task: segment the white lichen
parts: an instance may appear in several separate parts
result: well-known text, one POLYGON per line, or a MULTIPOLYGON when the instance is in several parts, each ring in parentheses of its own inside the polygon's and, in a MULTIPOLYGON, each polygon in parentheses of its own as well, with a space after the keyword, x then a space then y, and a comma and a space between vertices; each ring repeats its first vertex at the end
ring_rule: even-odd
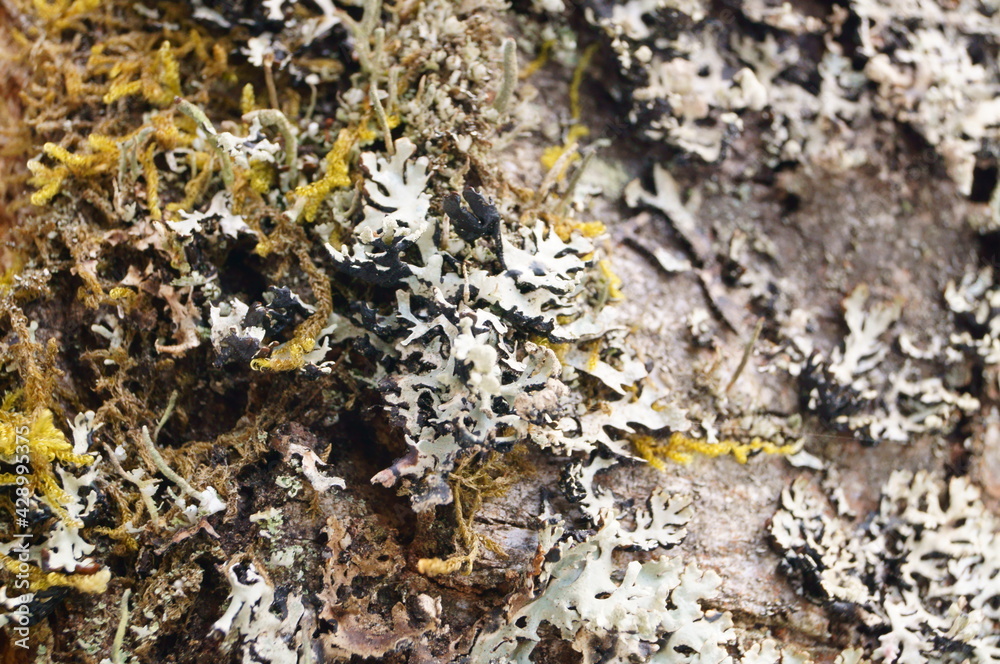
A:
MULTIPOLYGON (((544 565, 531 596, 495 630, 481 633, 469 655, 471 661, 528 664, 541 637, 540 630, 545 623, 586 657, 604 652, 604 661, 625 663, 637 658, 650 662, 695 662, 715 664, 730 661, 726 646, 733 640, 732 622, 728 614, 707 613, 700 603, 715 596, 721 580, 714 572, 701 570, 679 556, 664 555, 644 563, 630 561, 620 578, 615 572, 614 553, 617 549, 634 545, 636 541, 659 541, 660 517, 638 523, 634 534, 623 530, 613 512, 603 512, 600 530, 580 543, 564 538, 562 525, 547 524, 539 540, 549 562, 544 565)), ((683 523, 685 516, 670 520, 683 523)))
POLYGON ((301 597, 291 594, 284 601, 283 618, 275 614, 275 591, 272 585, 260 575, 254 565, 250 563, 244 571, 246 582, 240 581, 235 564, 229 567, 227 575, 231 588, 230 603, 224 614, 213 624, 212 630, 226 636, 237 634, 241 643, 244 664, 267 662, 271 664, 301 664, 300 654, 309 657, 301 646, 302 636, 298 635, 300 622, 305 612, 301 597))
POLYGON ((802 478, 782 493, 782 506, 772 521, 771 532, 792 576, 818 601, 852 605, 866 632, 880 634, 874 658, 889 663, 917 664, 966 661, 976 664, 995 664, 1000 658, 1000 525, 980 501, 978 489, 959 476, 946 481, 928 473, 894 472, 883 488, 879 510, 856 528, 830 510, 822 497, 812 493, 802 478))

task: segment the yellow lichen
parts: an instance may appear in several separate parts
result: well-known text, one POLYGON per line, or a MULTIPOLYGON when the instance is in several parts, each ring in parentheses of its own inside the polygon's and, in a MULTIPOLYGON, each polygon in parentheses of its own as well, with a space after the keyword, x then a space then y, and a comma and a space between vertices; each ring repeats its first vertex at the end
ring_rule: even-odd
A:
POLYGON ((160 81, 165 88, 165 93, 171 96, 166 100, 166 104, 172 103, 174 98, 181 95, 181 89, 179 67, 177 60, 175 58, 169 41, 164 41, 161 46, 158 52, 158 63, 160 67, 160 81))
POLYGON ((33 0, 33 7, 38 17, 51 24, 52 30, 60 30, 69 25, 70 19, 95 10, 100 6, 100 0, 55 0, 51 3, 44 0, 33 0))
MULTIPOLYGON (((574 147, 579 140, 589 134, 589 129, 585 126, 581 124, 576 124, 569 128, 564 144, 560 146, 551 146, 545 149, 540 160, 542 164, 547 170, 551 170, 565 153, 574 147)), ((559 175, 560 179, 564 176, 565 170, 568 166, 580 157, 575 155, 563 165, 563 171, 559 175)))
POLYGON ((600 361, 600 353, 603 340, 599 338, 590 343, 591 347, 586 366, 586 371, 591 373, 595 371, 600 361))
POLYGON ((79 178, 92 176, 106 172, 116 165, 119 155, 119 149, 117 143, 109 137, 92 133, 87 139, 87 143, 95 152, 88 154, 79 154, 71 153, 62 146, 52 143, 46 143, 43 147, 43 152, 68 168, 70 173, 79 178))
POLYGON ((600 236, 606 232, 606 226, 601 221, 591 221, 589 222, 578 222, 573 225, 574 230, 578 230, 584 237, 593 238, 600 236))
POLYGON ((284 371, 298 370, 305 365, 305 355, 315 348, 317 339, 326 324, 333 309, 332 293, 329 279, 319 267, 315 265, 304 248, 298 247, 295 251, 301 265, 308 278, 317 302, 315 312, 297 328, 292 339, 275 350, 270 357, 254 359, 249 365, 255 370, 284 371))
POLYGON ((564 363, 566 356, 573 346, 569 343, 557 343, 539 335, 532 340, 539 345, 547 348, 553 351, 560 363, 564 363))
MULTIPOLYGON (((24 457, 26 449, 32 472, 20 477, 28 477, 28 486, 37 489, 46 503, 63 518, 69 521, 69 515, 63 506, 71 499, 62 489, 56 480, 52 466, 54 461, 79 465, 93 464, 94 456, 74 454, 72 445, 61 431, 54 426, 52 412, 45 408, 31 415, 15 410, 14 405, 20 398, 20 392, 7 394, 0 408, 0 458, 7 462, 24 457)), ((0 475, 0 484, 11 485, 19 483, 19 477, 12 474, 0 475)), ((78 523, 70 521, 79 527, 78 523)))
POLYGON ((24 259, 20 254, 11 252, 2 257, 8 264, 0 275, 0 294, 6 294, 9 290, 16 282, 16 277, 23 267, 24 259))
POLYGON ((137 527, 132 522, 131 514, 125 511, 125 507, 122 507, 123 513, 122 523, 118 526, 114 528, 97 526, 93 528, 93 532, 103 535, 118 542, 120 547, 126 551, 136 551, 139 547, 137 540, 129 533, 129 529, 137 527))
POLYGON ((538 56, 524 67, 519 74, 519 78, 523 79, 528 78, 544 66, 548 60, 552 49, 557 42, 555 39, 549 39, 542 43, 538 56))
POLYGON ((126 311, 130 311, 132 307, 135 303, 138 296, 136 292, 130 288, 119 286, 110 289, 107 296, 107 300, 122 307, 126 311))
POLYGON ((302 214, 307 222, 314 221, 321 205, 333 189, 337 187, 347 187, 351 185, 351 181, 348 175, 349 169, 348 157, 352 148, 358 140, 358 132, 343 128, 338 134, 337 138, 332 148, 326 157, 326 173, 322 178, 312 183, 298 187, 290 194, 292 198, 304 200, 302 214))
POLYGON ((607 297, 613 300, 621 300, 624 296, 620 289, 623 284, 622 280, 612 271, 609 259, 599 259, 598 264, 600 272, 605 281, 607 288, 607 297))
MULTIPOLYGON (((158 112, 151 115, 150 122, 153 129, 153 137, 159 147, 164 150, 172 150, 179 147, 189 147, 197 136, 193 126, 182 132, 175 122, 174 115, 168 112, 158 112)), ((130 135, 130 137, 136 135, 149 125, 144 125, 130 135)))
POLYGON ((544 213, 540 216, 546 221, 561 240, 567 242, 574 233, 578 233, 584 237, 591 238, 598 237, 606 232, 606 227, 601 221, 577 222, 565 217, 548 213, 544 213))
POLYGON ((55 426, 53 414, 49 408, 59 371, 54 364, 59 344, 52 338, 46 345, 35 339, 33 330, 20 308, 8 299, 3 305, 13 330, 19 340, 6 348, 6 354, 22 380, 22 387, 7 393, 0 404, 0 460, 8 464, 26 465, 30 472, 0 476, 0 484, 25 486, 37 493, 50 508, 63 519, 74 524, 64 506, 71 499, 58 484, 53 466, 55 462, 78 465, 93 464, 94 458, 90 455, 76 454, 63 432, 55 426))
POLYGON ((66 574, 55 572, 44 572, 34 565, 27 564, 27 571, 22 567, 22 563, 10 556, 0 553, 0 565, 10 574, 26 575, 29 583, 28 592, 39 592, 55 587, 65 587, 74 589, 87 594, 100 594, 106 591, 111 577, 110 569, 104 568, 93 574, 66 574))
POLYGON ((28 181, 39 189, 30 197, 33 205, 44 205, 60 192, 65 179, 70 176, 83 180, 113 173, 120 170, 123 156, 140 164, 147 184, 147 205, 153 219, 161 218, 158 189, 159 174, 153 162, 157 152, 190 145, 194 139, 194 131, 181 131, 175 123, 171 113, 154 113, 148 122, 121 138, 96 133, 88 136, 86 142, 91 151, 87 153, 71 152, 64 147, 53 143, 46 143, 43 147, 43 153, 58 163, 55 167, 49 167, 36 160, 29 161, 27 165, 34 176, 28 181))
MULTIPOLYGON (((370 128, 370 117, 366 117, 361 123, 357 131, 358 144, 362 146, 366 146, 372 143, 379 138, 383 138, 383 133, 370 128)), ((386 116, 386 121, 388 129, 395 129, 401 122, 400 116, 395 114, 386 116)))
POLYGON ((192 211, 204 196, 214 172, 214 161, 215 155, 204 152, 198 152, 191 156, 191 164, 194 175, 184 186, 184 198, 180 201, 168 204, 166 208, 168 212, 192 211))
POLYGON ((276 178, 277 172, 273 164, 265 161, 254 161, 250 163, 250 185, 253 190, 259 194, 264 194, 272 188, 276 178))
POLYGON ((251 83, 246 83, 242 89, 240 106, 242 115, 245 115, 257 109, 255 94, 253 86, 251 83))
POLYGON ((117 144, 112 137, 91 133, 86 142, 95 151, 88 154, 78 154, 72 153, 62 146, 52 143, 43 144, 43 152, 60 164, 54 167, 49 167, 36 160, 31 160, 26 164, 33 177, 28 181, 39 189, 31 196, 31 204, 40 206, 46 204, 61 191, 62 185, 69 175, 79 178, 91 177, 108 172, 117 164, 120 152, 117 144))
POLYGON ((38 188, 30 198, 31 205, 42 206, 48 204, 61 190, 63 182, 69 175, 69 170, 66 166, 60 165, 54 168, 47 167, 36 160, 27 161, 27 167, 32 174, 29 183, 38 188))
POLYGON ((143 58, 130 62, 117 62, 111 72, 114 79, 103 99, 104 103, 110 104, 126 96, 140 95, 150 103, 163 107, 173 104, 175 98, 181 95, 179 66, 173 49, 169 41, 164 41, 160 46, 154 59, 143 58), (137 73, 139 78, 131 79, 137 73))
MULTIPOLYGON (((585 72, 597 48, 597 44, 593 44, 585 50, 577 64, 571 82, 569 92, 571 117, 574 123, 569 129, 564 144, 560 146, 552 146, 545 149, 541 158, 541 163, 547 170, 551 170, 565 153, 574 147, 579 140, 590 133, 589 128, 579 122, 581 115, 580 90, 585 72)), ((563 164, 563 170, 557 175, 560 179, 564 176, 566 168, 578 159, 579 155, 575 155, 563 164)))
POLYGON ((757 453, 789 455, 795 453, 801 446, 797 444, 782 445, 755 437, 748 442, 744 442, 728 439, 713 443, 703 439, 692 438, 680 432, 674 432, 665 443, 650 436, 635 436, 631 438, 633 446, 638 454, 651 465, 658 469, 664 469, 663 458, 681 464, 690 463, 696 454, 712 458, 731 454, 740 464, 746 463, 751 456, 757 453))

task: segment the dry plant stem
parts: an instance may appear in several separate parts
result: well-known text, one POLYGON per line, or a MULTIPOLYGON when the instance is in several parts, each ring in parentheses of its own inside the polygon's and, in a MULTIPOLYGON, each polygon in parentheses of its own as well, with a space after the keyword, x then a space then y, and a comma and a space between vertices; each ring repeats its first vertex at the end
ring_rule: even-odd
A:
POLYGON ((266 85, 268 92, 270 105, 272 109, 279 109, 278 98, 274 80, 273 69, 273 55, 269 53, 264 58, 264 69, 266 85))
POLYGON ((578 154, 578 148, 575 142, 560 156, 546 174, 536 193, 534 203, 539 206, 546 198, 559 180, 561 175, 572 161, 578 154))
POLYGON ((152 440, 156 441, 163 427, 173 412, 176 406, 178 394, 177 390, 173 390, 168 398, 168 402, 163 414, 159 420, 152 436, 152 440))
POLYGON ((199 495, 187 481, 168 466, 151 440, 147 427, 143 426, 141 431, 140 440, 143 446, 151 456, 158 470, 169 480, 177 486, 186 494, 193 497, 198 497, 199 495))
POLYGON ((381 128, 388 153, 391 155, 395 155, 395 148, 392 141, 391 130, 388 123, 388 119, 384 108, 379 97, 379 91, 373 81, 370 87, 370 96, 373 108, 381 128))
POLYGON ((308 120, 312 117, 315 110, 318 94, 317 84, 307 82, 310 88, 310 98, 304 118, 308 120))
POLYGON ((724 390, 727 394, 734 385, 744 369, 752 353, 753 348, 762 330, 764 319, 759 318, 752 335, 748 343, 745 348, 742 358, 734 374, 724 390))
POLYGON ((573 197, 573 193, 581 178, 593 159, 595 152, 590 150, 584 157, 583 161, 574 173, 567 186, 567 189, 556 209, 556 214, 560 216, 564 215, 565 211, 573 197))
POLYGON ((121 599, 121 605, 120 618, 118 623, 112 647, 111 658, 113 664, 125 664, 125 659, 122 652, 122 648, 128 622, 129 611, 128 606, 131 595, 131 589, 125 589, 121 599))
POLYGON ((160 518, 155 503, 150 495, 142 491, 155 481, 150 479, 142 480, 135 479, 124 470, 120 464, 114 452, 106 442, 104 446, 111 464, 120 475, 128 481, 136 485, 139 489, 139 494, 148 513, 152 522, 158 527, 160 524, 160 518))
POLYGON ((505 494, 516 481, 517 474, 513 472, 520 465, 516 458, 511 466, 499 460, 494 452, 481 466, 467 458, 459 463, 449 477, 449 482, 453 495, 453 508, 456 527, 453 541, 456 549, 465 552, 455 554, 445 559, 437 558, 421 559, 418 563, 418 572, 430 577, 448 575, 461 570, 463 574, 470 574, 484 546, 500 557, 507 558, 507 553, 491 539, 475 532, 472 527, 476 515, 482 507, 484 498, 494 498, 505 494))

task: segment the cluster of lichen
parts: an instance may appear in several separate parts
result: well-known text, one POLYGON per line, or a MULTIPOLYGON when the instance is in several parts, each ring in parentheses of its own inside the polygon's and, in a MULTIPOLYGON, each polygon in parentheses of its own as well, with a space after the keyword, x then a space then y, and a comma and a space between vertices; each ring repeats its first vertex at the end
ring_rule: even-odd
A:
MULTIPOLYGON (((579 216, 570 199, 592 152, 578 159, 586 130, 580 103, 582 81, 596 46, 582 50, 567 89, 572 103, 566 140, 539 156, 547 175, 537 191, 513 185, 505 174, 490 142, 509 139, 517 76, 514 41, 501 42, 490 29, 491 3, 465 16, 447 2, 403 10, 365 1, 360 19, 338 9, 320 16, 288 7, 279 32, 226 32, 194 18, 190 6, 58 1, 17 5, 23 21, 2 28, 32 67, 25 72, 23 129, 15 146, 29 175, 17 209, 17 256, 3 293, 6 316, 4 399, 0 412, 0 455, 6 462, 16 451, 19 430, 27 430, 33 493, 60 519, 67 521, 66 498, 53 467, 91 465, 96 457, 76 452, 61 428, 71 413, 94 411, 91 448, 105 456, 100 491, 108 506, 91 524, 71 523, 100 545, 101 555, 135 564, 139 551, 155 557, 211 529, 206 504, 265 455, 267 434, 295 414, 320 426, 343 401, 391 411, 397 430, 374 443, 390 446, 398 461, 375 477, 409 492, 419 510, 452 502, 454 537, 419 563, 427 576, 470 570, 482 552, 503 550, 472 527, 477 510, 528 472, 507 449, 529 439, 548 454, 579 457, 607 447, 624 459, 633 449, 655 466, 663 458, 684 462, 691 454, 788 453, 793 448, 759 441, 713 444, 677 433, 664 445, 642 436, 624 439, 632 424, 663 432, 669 420, 655 405, 655 386, 633 358, 606 341, 605 306, 623 297, 621 282, 600 246, 605 224, 579 216), (337 23, 350 35, 356 60, 341 62, 310 36, 337 23), (404 202, 424 207, 419 229, 385 201, 397 184, 404 202), (443 43, 461 45, 454 57, 419 26, 432 25, 443 43), (590 421, 587 431, 560 428, 560 420, 590 421), (640 414, 614 419, 626 406, 640 414)), ((33 583, 87 588, 86 573, 61 575, 42 569, 33 583)))
MULTIPOLYGON (((53 338, 44 344, 36 338, 36 326, 31 325, 15 299, 17 289, 13 282, 0 287, 0 306, 13 333, 0 350, 0 362, 14 379, 0 403, 0 459, 11 472, 0 473, 0 487, 8 487, 0 508, 8 516, 6 535, 10 537, 45 537, 45 530, 39 528, 39 514, 46 508, 69 528, 80 529, 84 524, 68 512, 66 507, 76 498, 66 493, 57 476, 57 469, 62 466, 74 469, 92 464, 95 457, 78 451, 56 424, 53 409, 60 406, 54 397, 60 372, 55 365, 59 347, 53 338)), ((11 576, 20 579, 18 587, 30 592, 42 591, 54 586, 71 587, 86 592, 102 592, 107 586, 107 574, 63 572, 43 568, 36 559, 27 560, 8 546, 0 555, 0 566, 11 576)))
MULTIPOLYGON (((5 271, 0 290, 0 361, 5 370, 0 387, 4 395, 0 413, 0 485, 4 486, 3 509, 9 516, 2 557, 5 582, 26 577, 31 583, 7 585, 6 609, 22 589, 35 593, 62 586, 89 592, 104 592, 111 572, 67 547, 91 547, 103 534, 134 549, 137 523, 130 523, 141 494, 102 472, 102 490, 94 485, 96 455, 100 442, 122 450, 134 460, 143 456, 133 437, 143 423, 152 423, 156 385, 142 391, 135 381, 150 353, 129 348, 133 339, 157 340, 160 324, 148 290, 123 285, 108 274, 124 266, 110 256, 108 246, 123 244, 124 237, 109 241, 108 234, 141 216, 155 221, 197 203, 204 192, 195 181, 181 200, 160 175, 164 151, 189 148, 196 126, 171 108, 181 89, 181 75, 198 71, 198 81, 210 85, 228 73, 226 39, 214 38, 194 23, 151 30, 124 5, 90 2, 39 2, 9 4, 0 34, 5 43, 3 67, 18 87, 19 114, 5 119, 3 165, 14 172, 3 192, 7 211, 16 216, 0 259, 5 271), (84 522, 78 514, 92 512, 98 491, 110 502, 114 513, 84 522), (94 426, 78 425, 71 440, 66 435, 74 414, 97 410, 94 426), (30 565, 10 546, 27 535, 30 565), (112 320, 144 315, 153 329, 112 320), (149 214, 138 214, 135 193, 140 195, 149 214), (66 321, 79 321, 81 333, 71 332, 66 321), (57 564, 49 545, 62 547, 57 564), (171 202, 164 207, 161 188, 171 202), (52 320, 53 310, 65 317, 52 320)), ((178 244, 159 244, 169 256, 166 261, 182 275, 188 267, 178 244)), ((211 175, 212 154, 193 153, 190 161, 211 175)), ((38 620, 50 609, 41 603, 33 608, 38 620)), ((129 252, 143 249, 126 241, 129 252)))

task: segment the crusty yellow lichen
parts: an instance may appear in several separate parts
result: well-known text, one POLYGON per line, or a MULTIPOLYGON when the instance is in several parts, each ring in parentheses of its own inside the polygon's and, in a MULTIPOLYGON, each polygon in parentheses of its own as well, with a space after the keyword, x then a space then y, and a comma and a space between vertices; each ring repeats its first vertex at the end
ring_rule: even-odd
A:
POLYGON ((7 555, 0 553, 0 565, 10 574, 26 574, 29 583, 28 592, 38 592, 54 587, 68 587, 87 594, 100 594, 106 591, 111 575, 110 569, 104 568, 92 574, 75 573, 71 574, 66 574, 55 572, 44 572, 35 565, 28 564, 27 573, 21 568, 22 563, 7 555))
POLYGON ((276 179, 277 173, 275 166, 269 162, 263 161, 252 161, 250 164, 250 186, 257 194, 264 194, 272 188, 276 179))
POLYGON ((292 339, 275 350, 271 357, 251 360, 250 367, 255 370, 282 371, 294 371, 302 368, 306 364, 305 355, 315 348, 317 339, 326 324, 333 309, 332 293, 329 279, 321 269, 315 265, 304 247, 295 247, 295 253, 308 278, 316 300, 315 312, 297 328, 292 339))
MULTIPOLYGON (((575 124, 568 130, 565 142, 561 145, 548 147, 543 152, 541 159, 542 165, 548 170, 554 168, 564 154, 568 151, 575 147, 579 140, 589 134, 589 130, 585 125, 579 124, 575 124)), ((563 177, 566 169, 570 164, 578 159, 580 155, 575 155, 564 164, 559 177, 563 177)))
POLYGON ((537 344, 553 351, 560 363, 565 363, 566 356, 573 347, 571 343, 557 343, 543 336, 536 336, 531 339, 532 341, 537 344))
POLYGON ((601 351, 603 343, 603 339, 599 338, 591 342, 590 345, 591 346, 586 365, 586 372, 594 372, 600 361, 601 355, 601 351))
MULTIPOLYGON (((544 150, 541 160, 542 164, 547 170, 551 170, 565 153, 575 147, 579 140, 589 135, 590 131, 588 127, 580 123, 582 112, 580 97, 580 91, 585 73, 596 50, 598 44, 593 44, 584 51, 577 64, 570 84, 569 93, 571 117, 574 123, 569 129, 564 143, 560 146, 552 146, 544 150)), ((570 164, 578 159, 578 155, 574 155, 563 164, 562 172, 558 174, 559 179, 563 177, 570 164)))
MULTIPOLYGON (((71 499, 58 484, 52 465, 55 461, 78 465, 90 465, 94 460, 93 456, 74 454, 72 445, 54 424, 52 412, 44 408, 31 415, 14 409, 14 404, 20 400, 21 392, 14 392, 6 395, 0 408, 0 458, 9 463, 22 456, 20 447, 26 449, 32 472, 26 475, 30 487, 36 489, 48 505, 63 518, 69 520, 69 516, 64 507, 71 499)), ((12 473, 0 474, 0 485, 13 485, 19 482, 18 476, 12 473)), ((72 522, 78 527, 83 524, 72 522)))
POLYGON ((539 70, 548 62, 552 49, 558 41, 554 39, 548 39, 541 44, 539 55, 525 66, 519 73, 519 78, 524 79, 528 78, 539 70))
POLYGON ((544 213, 540 215, 551 227, 558 237, 565 242, 569 241, 573 234, 577 233, 587 238, 595 238, 604 234, 607 230, 605 224, 599 221, 579 222, 566 217, 548 213, 544 213))
POLYGON ((755 437, 748 442, 744 442, 728 439, 713 443, 703 439, 692 438, 680 432, 674 432, 665 443, 651 436, 635 436, 630 438, 637 453, 652 466, 660 470, 664 469, 663 458, 681 464, 689 464, 696 454, 712 458, 731 454, 740 464, 745 464, 751 456, 757 453, 789 455, 794 453, 801 447, 796 444, 782 445, 755 437))
POLYGON ((624 295, 620 289, 623 284, 622 280, 612 271, 609 259, 602 259, 598 261, 598 267, 602 277, 605 281, 607 292, 607 299, 618 300, 622 299, 624 295))
MULTIPOLYGON (((384 138, 385 135, 383 131, 377 131, 371 128, 371 121, 370 112, 366 112, 357 130, 358 145, 365 147, 373 143, 380 138, 384 138)), ((394 129, 399 126, 401 119, 398 114, 392 114, 385 117, 387 129, 394 129)))
POLYGON ((326 164, 326 173, 322 178, 312 183, 298 187, 290 194, 292 198, 305 200, 301 213, 307 222, 313 222, 322 203, 334 188, 351 186, 351 181, 348 175, 349 169, 348 157, 359 137, 357 132, 346 128, 340 130, 333 146, 325 158, 326 164))

